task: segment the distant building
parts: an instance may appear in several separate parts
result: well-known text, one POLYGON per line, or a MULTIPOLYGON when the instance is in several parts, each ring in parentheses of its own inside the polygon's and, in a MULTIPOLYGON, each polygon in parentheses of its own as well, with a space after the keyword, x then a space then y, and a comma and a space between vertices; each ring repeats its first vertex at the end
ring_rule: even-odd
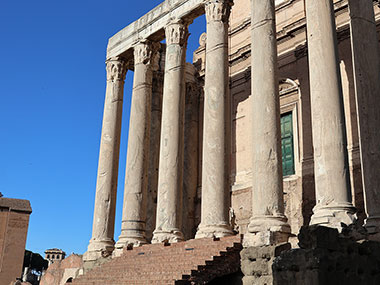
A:
POLYGON ((59 261, 64 259, 66 255, 66 254, 63 250, 55 248, 51 249, 47 249, 45 252, 45 260, 46 258, 49 262, 49 265, 55 262, 55 261, 59 261))
POLYGON ((22 276, 23 263, 25 250, 26 239, 28 230, 29 218, 32 211, 29 200, 24 200, 5 198, 0 197, 0 284, 8 284, 12 281, 22 276))
POLYGON ((40 281, 40 285, 63 285, 69 283, 70 285, 72 281, 80 275, 83 274, 83 270, 80 269, 84 267, 83 266, 82 256, 73 253, 69 256, 61 261, 57 261, 50 265, 42 277, 40 281))

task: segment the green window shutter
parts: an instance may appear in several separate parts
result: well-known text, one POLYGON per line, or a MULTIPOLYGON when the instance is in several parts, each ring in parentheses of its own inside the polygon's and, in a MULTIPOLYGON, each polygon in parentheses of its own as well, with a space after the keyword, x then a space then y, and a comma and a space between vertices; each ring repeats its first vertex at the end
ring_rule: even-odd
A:
POLYGON ((294 150, 293 131, 293 127, 292 112, 281 115, 281 128, 282 150, 282 155, 283 171, 283 175, 286 176, 295 174, 294 159, 294 150))

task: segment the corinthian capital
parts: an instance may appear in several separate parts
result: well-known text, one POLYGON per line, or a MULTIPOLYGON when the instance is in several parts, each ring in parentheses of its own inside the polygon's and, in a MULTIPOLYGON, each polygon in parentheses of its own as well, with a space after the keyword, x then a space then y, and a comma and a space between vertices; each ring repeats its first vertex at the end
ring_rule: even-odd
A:
POLYGON ((186 44, 189 35, 188 30, 188 26, 187 24, 180 21, 176 21, 178 22, 173 22, 168 24, 165 28, 166 41, 167 45, 174 44, 178 44, 182 46, 186 44))
POLYGON ((229 17, 232 4, 233 3, 229 0, 211 0, 205 3, 205 9, 207 22, 214 21, 219 21, 228 22, 229 17))
POLYGON ((106 61, 107 81, 124 81, 126 76, 127 68, 127 63, 124 59, 119 57, 115 57, 110 59, 106 61))
POLYGON ((134 48, 134 57, 135 65, 138 64, 149 64, 152 58, 153 50, 152 43, 148 41, 143 41, 145 42, 140 42, 135 45, 134 48))

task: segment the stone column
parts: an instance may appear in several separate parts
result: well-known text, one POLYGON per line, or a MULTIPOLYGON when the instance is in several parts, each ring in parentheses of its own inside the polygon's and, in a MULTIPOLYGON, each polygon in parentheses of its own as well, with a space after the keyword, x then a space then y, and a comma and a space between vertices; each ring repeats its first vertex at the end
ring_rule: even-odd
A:
POLYGON ((124 83, 127 69, 127 64, 122 58, 119 57, 106 60, 107 80, 106 95, 104 108, 100 150, 98 168, 93 226, 92 237, 88 246, 88 249, 84 256, 84 261, 94 261, 102 257, 106 257, 110 255, 114 248, 114 229, 118 171, 121 125, 124 83))
POLYGON ((228 35, 228 24, 231 5, 231 1, 225 0, 212 0, 205 3, 207 26, 205 84, 204 90, 205 94, 204 109, 202 176, 201 221, 195 238, 212 237, 220 237, 231 235, 232 231, 229 224, 230 188, 230 182, 229 178, 230 174, 231 138, 231 113, 229 89, 228 35))
POLYGON ((198 152, 199 148, 198 146, 199 140, 199 98, 200 90, 198 82, 195 81, 195 68, 193 64, 188 63, 187 67, 191 67, 191 76, 193 81, 189 82, 186 81, 186 92, 185 115, 184 155, 183 182, 183 214, 184 212, 182 228, 185 239, 193 239, 194 237, 197 224, 195 224, 195 210, 196 196, 197 194, 199 161, 198 160, 199 156, 198 152))
POLYGON ((163 99, 159 167, 158 194, 156 224, 156 228, 153 234, 152 244, 166 241, 171 242, 175 242, 183 240, 183 235, 181 231, 182 192, 182 176, 183 160, 184 112, 185 80, 184 76, 186 53, 186 46, 188 35, 187 25, 179 21, 169 23, 165 28, 166 40, 167 47, 166 52, 163 99))
POLYGON ((374 13, 373 1, 369 0, 349 0, 349 6, 351 22, 351 42, 353 58, 354 76, 357 109, 359 126, 359 134, 362 172, 365 203, 367 218, 365 222, 365 226, 370 234, 377 234, 379 239, 380 225, 380 177, 379 173, 380 165, 380 132, 377 130, 380 125, 380 73, 379 46, 374 13))
POLYGON ((147 221, 146 228, 147 240, 150 242, 152 238, 155 227, 157 207, 157 199, 158 177, 159 159, 160 143, 161 127, 162 107, 164 68, 164 60, 165 52, 162 44, 160 51, 154 54, 154 56, 152 97, 151 116, 151 124, 150 143, 149 158, 148 181, 148 190, 147 213, 147 221))
POLYGON ((284 214, 281 144, 279 92, 278 79, 277 46, 275 19, 275 0, 251 0, 252 21, 251 19, 252 38, 251 50, 252 62, 251 67, 252 88, 252 136, 252 215, 244 243, 248 246, 270 245, 287 241, 290 231, 290 227, 284 214))
POLYGON ((310 75, 311 107, 314 154, 314 164, 316 199, 316 204, 310 224, 318 224, 341 229, 341 223, 349 225, 355 220, 355 209, 351 202, 347 149, 343 103, 343 98, 338 60, 335 20, 332 0, 306 0, 306 12, 308 35, 308 44, 310 75))
POLYGON ((137 246, 147 243, 145 231, 146 226, 147 186, 149 151, 150 125, 151 111, 152 81, 152 71, 151 67, 152 51, 151 44, 147 41, 138 43, 134 47, 134 78, 130 118, 127 155, 124 195, 123 211, 121 233, 115 247, 115 255, 121 254, 123 248, 130 244, 137 246))

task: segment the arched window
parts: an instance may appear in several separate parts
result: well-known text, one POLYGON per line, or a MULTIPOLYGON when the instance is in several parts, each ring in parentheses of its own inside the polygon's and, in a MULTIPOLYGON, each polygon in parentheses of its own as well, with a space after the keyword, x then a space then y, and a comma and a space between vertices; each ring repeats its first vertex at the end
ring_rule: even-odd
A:
POLYGON ((71 277, 67 279, 66 283, 72 283, 73 279, 72 277, 71 277))

